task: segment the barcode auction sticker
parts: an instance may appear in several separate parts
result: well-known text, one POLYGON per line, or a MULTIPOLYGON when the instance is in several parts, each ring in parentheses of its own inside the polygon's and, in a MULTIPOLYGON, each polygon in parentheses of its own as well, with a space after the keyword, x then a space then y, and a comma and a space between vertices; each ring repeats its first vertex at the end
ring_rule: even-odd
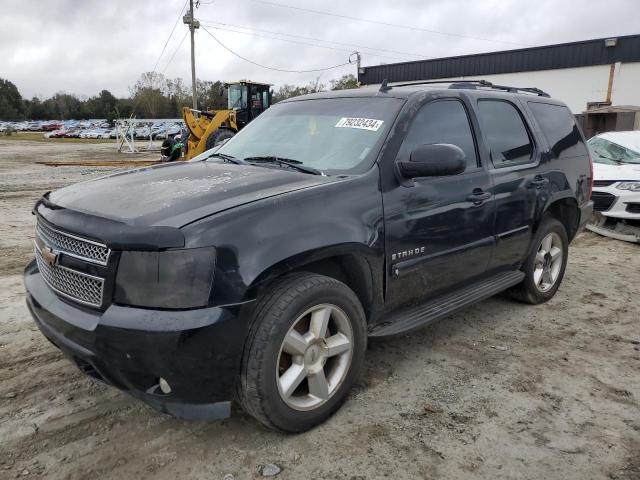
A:
POLYGON ((362 118, 342 117, 337 123, 334 127, 343 128, 352 128, 363 129, 373 131, 377 131, 381 127, 384 122, 381 120, 362 118))

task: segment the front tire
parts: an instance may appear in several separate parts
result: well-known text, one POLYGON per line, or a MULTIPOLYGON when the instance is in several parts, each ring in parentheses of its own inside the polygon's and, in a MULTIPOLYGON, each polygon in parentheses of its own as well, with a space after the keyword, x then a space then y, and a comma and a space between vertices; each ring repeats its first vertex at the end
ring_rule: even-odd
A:
POLYGON ((532 242, 533 247, 522 268, 526 278, 521 283, 510 290, 510 294, 515 298, 526 303, 535 304, 543 303, 551 299, 557 291, 562 281, 566 267, 568 256, 568 238, 564 225, 554 218, 548 215, 542 222, 532 242))
POLYGON ((207 138, 205 144, 205 150, 209 150, 217 146, 224 141, 232 138, 235 134, 235 132, 226 128, 221 128, 211 133, 207 138))
POLYGON ((366 324, 363 309, 355 294, 346 285, 332 278, 314 274, 290 274, 261 295, 254 310, 253 324, 246 341, 238 392, 240 403, 244 409, 267 427, 286 432, 303 432, 325 421, 342 405, 361 370, 366 349, 366 324))

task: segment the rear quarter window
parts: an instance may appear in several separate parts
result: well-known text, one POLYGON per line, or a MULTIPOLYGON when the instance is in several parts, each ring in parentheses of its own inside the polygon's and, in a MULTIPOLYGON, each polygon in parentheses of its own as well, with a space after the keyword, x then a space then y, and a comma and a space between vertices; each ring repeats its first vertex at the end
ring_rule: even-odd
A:
POLYGON ((569 158, 588 155, 588 151, 577 126, 574 117, 567 107, 560 105, 549 104, 540 102, 528 102, 530 108, 535 118, 546 138, 552 151, 558 159, 569 158))
POLYGON ((515 106, 509 102, 502 100, 488 100, 480 99, 478 103, 478 114, 482 127, 483 132, 491 151, 491 157, 494 167, 499 168, 526 164, 532 162, 534 149, 532 141, 527 128, 521 115, 515 106))

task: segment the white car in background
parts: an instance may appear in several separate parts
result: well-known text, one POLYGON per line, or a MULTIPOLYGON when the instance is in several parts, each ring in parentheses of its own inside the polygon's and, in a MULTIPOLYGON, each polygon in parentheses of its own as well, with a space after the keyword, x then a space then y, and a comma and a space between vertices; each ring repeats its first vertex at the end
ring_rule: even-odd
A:
POLYGON ((594 203, 594 221, 587 228, 598 233, 629 241, 640 242, 640 131, 630 131, 626 132, 610 132, 597 135, 593 137, 587 142, 592 155, 594 170, 594 184, 592 196, 594 203))

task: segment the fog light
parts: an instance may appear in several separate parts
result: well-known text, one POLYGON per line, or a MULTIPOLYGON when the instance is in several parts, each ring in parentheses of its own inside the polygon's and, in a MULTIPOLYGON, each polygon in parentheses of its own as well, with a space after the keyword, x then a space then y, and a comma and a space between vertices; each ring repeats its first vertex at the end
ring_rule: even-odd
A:
POLYGON ((171 388, 169 384, 166 380, 161 377, 159 379, 159 386, 162 393, 167 394, 171 393, 171 388))

